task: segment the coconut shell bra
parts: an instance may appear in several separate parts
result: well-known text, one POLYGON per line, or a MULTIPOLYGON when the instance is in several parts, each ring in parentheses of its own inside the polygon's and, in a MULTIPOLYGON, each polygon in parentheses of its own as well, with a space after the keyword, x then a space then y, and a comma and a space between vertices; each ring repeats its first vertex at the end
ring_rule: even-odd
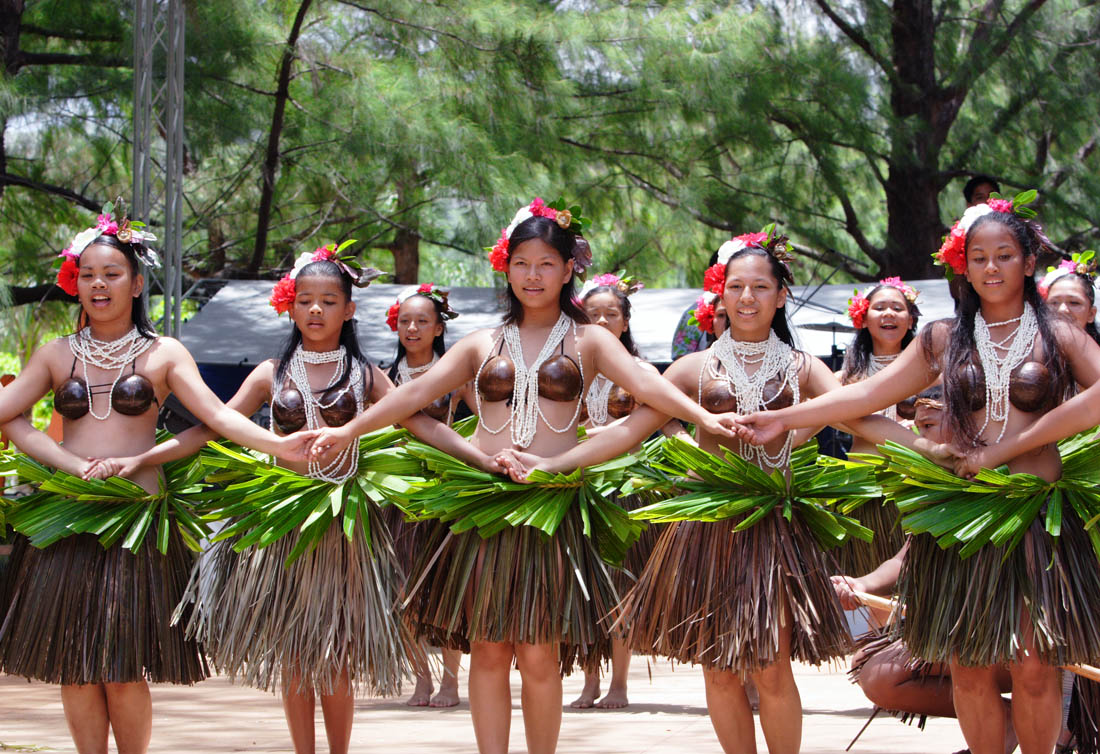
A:
MULTIPOLYGON (((1012 371, 1009 382, 1009 401, 1017 410, 1027 413, 1042 411, 1054 405, 1058 397, 1052 389, 1052 380, 1048 368, 1040 361, 1025 361, 1012 371)), ((969 399, 969 407, 972 412, 982 411, 986 406, 986 385, 984 371, 976 354, 973 354, 969 363, 960 369, 961 387, 969 399)))
MULTIPOLYGON (((549 400, 561 402, 575 401, 579 399, 583 388, 580 369, 574 359, 564 353, 564 340, 562 340, 560 353, 545 361, 538 370, 538 392, 540 396, 549 400)), ((489 402, 497 402, 511 400, 515 379, 515 365, 511 358, 502 353, 503 345, 502 340, 498 353, 486 362, 477 376, 478 389, 482 399, 489 402)))
MULTIPOLYGON (((303 428, 307 421, 304 397, 288 378, 283 383, 282 389, 273 392, 273 399, 271 405, 271 415, 275 425, 283 434, 290 434, 303 428)), ((358 408, 350 383, 340 387, 333 387, 323 392, 317 402, 319 413, 327 426, 338 427, 348 423, 357 415, 358 408)), ((373 391, 374 374, 372 369, 367 369, 370 375, 367 393, 368 397, 373 391)))
MULTIPOLYGON (((631 394, 623 388, 614 384, 610 389, 607 399, 607 413, 610 419, 619 419, 630 415, 638 404, 631 394)), ((582 424, 588 421, 589 417, 586 403, 582 403, 579 420, 582 424)))
POLYGON ((123 415, 136 416, 144 414, 154 403, 158 403, 153 386, 145 376, 136 374, 136 358, 131 364, 131 374, 119 380, 111 390, 111 383, 88 385, 83 378, 75 376, 76 357, 74 358, 69 377, 55 390, 53 406, 62 417, 72 420, 80 419, 90 411, 90 396, 110 392, 112 408, 123 415))
MULTIPOLYGON (((700 393, 700 405, 709 412, 717 413, 738 412, 738 405, 736 396, 730 388, 728 382, 722 379, 713 379, 703 383, 700 393)), ((778 375, 764 383, 763 398, 767 410, 776 410, 789 407, 794 403, 793 391, 785 379, 778 375)))

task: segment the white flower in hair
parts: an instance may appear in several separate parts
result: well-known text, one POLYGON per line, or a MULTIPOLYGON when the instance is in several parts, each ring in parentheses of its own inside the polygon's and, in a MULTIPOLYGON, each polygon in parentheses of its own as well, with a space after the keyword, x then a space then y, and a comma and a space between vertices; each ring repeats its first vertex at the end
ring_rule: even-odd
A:
POLYGON ((420 286, 418 285, 410 285, 402 290, 397 297, 396 302, 397 300, 398 305, 402 304, 411 297, 419 292, 420 286))
POLYGON ((967 208, 958 222, 958 226, 965 232, 968 232, 970 228, 977 219, 995 211, 987 204, 983 203, 967 208))
POLYGON ((291 279, 295 279, 301 270, 307 265, 313 262, 314 252, 302 252, 296 260, 289 274, 291 279))
POLYGON ((717 263, 723 265, 727 264, 730 258, 739 251, 747 248, 746 242, 739 238, 735 238, 727 241, 720 246, 717 255, 717 263))
POLYGON ((520 223, 533 216, 533 214, 527 205, 518 210, 510 223, 506 229, 506 235, 510 238, 513 231, 520 223))

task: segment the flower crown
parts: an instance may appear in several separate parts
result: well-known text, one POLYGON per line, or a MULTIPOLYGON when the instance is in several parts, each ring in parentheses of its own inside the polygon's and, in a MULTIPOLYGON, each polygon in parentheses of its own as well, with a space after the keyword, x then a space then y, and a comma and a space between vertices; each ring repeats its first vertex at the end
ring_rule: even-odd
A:
POLYGON ((695 306, 688 320, 688 324, 696 326, 702 333, 711 333, 716 312, 716 303, 719 295, 708 291, 706 292, 697 299, 695 306))
POLYGON ((501 231, 501 235, 495 245, 489 249, 489 257, 493 270, 497 272, 506 272, 509 258, 509 239, 515 228, 522 222, 532 217, 545 217, 554 221, 562 228, 576 234, 577 240, 573 255, 575 271, 583 280, 592 261, 591 251, 587 242, 583 237, 583 232, 591 224, 588 219, 581 216, 581 208, 577 205, 566 207, 564 199, 560 198, 550 204, 546 204, 541 198, 536 197, 530 204, 517 211, 510 224, 501 231))
POLYGON ((1037 212, 1026 205, 1033 203, 1038 195, 1036 190, 1028 190, 1018 194, 1010 200, 1005 199, 998 194, 993 193, 987 203, 980 204, 967 208, 960 219, 956 222, 944 239, 940 249, 932 255, 936 264, 944 267, 948 280, 953 279, 954 275, 963 274, 966 268, 965 246, 967 233, 978 218, 994 212, 1013 214, 1025 220, 1031 220, 1037 217, 1037 212))
MULTIPOLYGON (((159 268, 161 263, 157 254, 144 244, 158 240, 154 234, 145 230, 145 224, 139 221, 132 221, 120 210, 121 221, 116 220, 112 214, 116 203, 108 202, 103 207, 95 225, 76 234, 68 246, 59 255, 61 262, 57 273, 56 284, 70 296, 77 296, 78 261, 83 252, 99 235, 114 235, 121 243, 130 245, 138 259, 147 266, 159 268)), ((122 200, 118 199, 118 204, 122 205, 122 200)))
POLYGON ((1082 252, 1071 254, 1069 259, 1062 260, 1057 267, 1048 267, 1047 271, 1042 280, 1038 285, 1040 296, 1045 300, 1048 295, 1050 287, 1059 279, 1068 275, 1075 274, 1087 277, 1090 283, 1094 280, 1097 268, 1094 250, 1087 250, 1082 252))
POLYGON ((643 283, 632 276, 625 276, 623 269, 615 273, 606 273, 598 275, 590 280, 585 282, 580 291, 579 298, 583 300, 588 293, 600 287, 608 287, 617 289, 625 295, 629 296, 645 287, 643 283))
POLYGON ((872 291, 879 287, 884 286, 892 287, 899 291, 910 304, 916 304, 919 293, 916 289, 903 282, 899 276, 884 278, 861 293, 856 289, 852 298, 848 299, 848 316, 856 329, 862 329, 864 325, 864 318, 870 306, 870 301, 869 297, 872 291))
POLYGON ((447 321, 459 316, 458 312, 451 308, 448 301, 449 290, 437 286, 430 282, 414 286, 410 286, 402 291, 387 311, 386 322, 392 331, 396 332, 397 328, 399 311, 402 304, 414 295, 421 295, 440 305, 439 313, 442 320, 447 321))
POLYGON ((352 283, 357 287, 366 287, 383 272, 374 268, 364 268, 355 260, 353 255, 339 255, 343 250, 355 243, 356 239, 349 239, 338 245, 334 243, 319 247, 314 252, 302 252, 296 260, 292 269, 274 284, 269 302, 279 315, 289 311, 294 301, 296 293, 296 278, 302 269, 313 262, 326 261, 332 262, 351 278, 352 283))
POLYGON ((726 266, 733 255, 746 248, 759 248, 778 261, 787 270, 787 282, 793 281, 790 264, 793 260, 788 237, 775 233, 775 224, 771 223, 759 232, 742 234, 722 244, 718 250, 716 263, 707 269, 704 275, 704 290, 721 295, 725 287, 725 274, 726 266))

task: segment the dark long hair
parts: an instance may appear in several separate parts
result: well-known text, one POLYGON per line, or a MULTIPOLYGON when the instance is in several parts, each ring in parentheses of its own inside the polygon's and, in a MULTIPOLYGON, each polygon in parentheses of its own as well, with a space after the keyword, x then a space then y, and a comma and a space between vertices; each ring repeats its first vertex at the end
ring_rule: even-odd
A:
MULTIPOLYGON (((368 373, 373 384, 372 367, 367 363, 359 345, 355 320, 353 318, 343 322, 339 338, 340 345, 344 346, 348 357, 342 373, 332 388, 340 388, 347 384, 351 371, 352 361, 358 362, 365 372, 364 379, 368 373)), ((352 300, 352 280, 342 267, 328 260, 310 262, 299 271, 296 280, 311 277, 324 277, 338 280, 341 290, 349 302, 352 300)), ((289 361, 302 341, 301 331, 292 321, 291 330, 284 344, 275 374, 275 384, 280 386, 287 370, 289 361)))
MULTIPOLYGON (((789 293, 789 288, 793 281, 793 277, 789 267, 767 251, 756 246, 751 246, 739 250, 731 255, 726 264, 725 273, 727 277, 730 264, 737 259, 750 255, 758 256, 767 259, 770 265, 772 273, 781 289, 787 287, 789 293)), ((792 348, 797 348, 784 305, 777 308, 771 323, 771 328, 776 334, 778 338, 792 348)))
POLYGON ((594 295, 602 293, 612 293, 617 299, 623 319, 627 326, 621 334, 619 339, 628 352, 633 356, 640 357, 640 353, 633 339, 629 325, 631 314, 631 307, 628 296, 616 286, 600 285, 586 292, 582 300, 582 304, 594 295))
MULTIPOLYGON (((578 235, 560 227, 555 221, 539 216, 533 216, 523 221, 516 226, 509 237, 509 260, 513 251, 521 244, 537 238, 557 250, 564 263, 574 259, 574 251, 578 243, 588 243, 578 235)), ((575 289, 576 270, 572 276, 562 288, 559 297, 560 309, 577 324, 589 324, 590 320, 576 298, 575 289)), ((521 324, 523 317, 523 306, 508 283, 507 288, 508 308, 504 320, 505 324, 521 324)))
MULTIPOLYGON (((1075 280, 1083 290, 1089 302, 1090 307, 1094 307, 1096 295, 1093 278, 1087 275, 1076 272, 1072 272, 1071 274, 1063 276, 1052 283, 1051 287, 1062 280, 1071 278, 1075 280)), ((1085 332, 1096 342, 1100 345, 1100 331, 1098 329, 1094 318, 1085 325, 1085 332)))
MULTIPOLYGON (((980 309, 981 299, 968 280, 962 279, 957 314, 951 329, 942 364, 947 421, 951 436, 964 443, 976 444, 979 439, 970 407, 970 396, 962 367, 976 362, 974 329, 975 317, 980 309)), ((1034 278, 1027 274, 1024 279, 1023 299, 1035 310, 1043 353, 1043 362, 1051 377, 1051 397, 1058 401, 1068 388, 1071 382, 1060 346, 1054 334, 1053 315, 1044 307, 1034 278)), ((967 232, 966 245, 967 253, 974 233, 985 224, 996 223, 1005 227, 1014 237, 1023 253, 1024 259, 1037 257, 1040 246, 1039 237, 1033 227, 1011 213, 991 212, 978 218, 967 232)), ((933 328, 929 327, 922 332, 921 344, 929 363, 937 362, 933 352, 933 328)))
MULTIPOLYGON (((860 381, 867 373, 873 353, 873 341, 868 328, 864 327, 857 332, 845 353, 842 369, 843 382, 860 381)), ((906 302, 909 315, 911 319, 911 326, 902 338, 901 345, 902 349, 908 346, 915 336, 920 315, 920 311, 916 303, 903 296, 906 302)), ((877 293, 886 288, 893 288, 880 283, 872 288, 865 297, 870 302, 877 293)))
MULTIPOLYGON (((446 333, 446 321, 443 317, 443 303, 429 296, 414 292, 413 296, 419 295, 428 300, 432 303, 436 314, 438 324, 442 325, 441 333, 433 338, 432 347, 433 352, 441 357, 445 353, 446 349, 444 337, 446 333)), ((399 363, 406 355, 407 351, 399 337, 395 357, 387 372, 390 379, 396 384, 399 363)))
MULTIPOLYGON (((141 272, 141 266, 132 245, 121 243, 115 235, 107 234, 100 234, 87 246, 98 245, 108 246, 121 252, 129 264, 132 276, 136 278, 141 272)), ((141 336, 151 339, 156 338, 158 334, 147 313, 144 296, 140 295, 132 299, 131 312, 131 320, 141 336)), ((81 329, 88 324, 87 314, 81 305, 77 318, 77 330, 81 329)))

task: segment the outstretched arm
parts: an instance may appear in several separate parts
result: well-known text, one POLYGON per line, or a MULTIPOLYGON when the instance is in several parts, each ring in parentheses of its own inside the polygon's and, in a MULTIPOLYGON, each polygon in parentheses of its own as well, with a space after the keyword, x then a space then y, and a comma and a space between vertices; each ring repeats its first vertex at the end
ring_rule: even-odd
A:
MULTIPOLYGON (((900 434, 888 429, 880 422, 870 425, 862 423, 869 413, 880 410, 919 392, 934 382, 937 373, 926 360, 920 341, 917 337, 892 364, 868 379, 841 387, 833 374, 828 373, 829 382, 836 388, 823 391, 814 399, 785 409, 755 413, 738 419, 742 438, 755 444, 766 444, 786 431, 799 428, 847 423, 854 432, 872 441, 891 435, 888 439, 899 441, 907 439, 900 434)), ((817 375, 817 380, 825 382, 824 376, 817 375)))
POLYGON ((175 393, 182 403, 215 434, 242 445, 289 460, 303 460, 316 432, 303 431, 284 437, 280 437, 258 426, 241 414, 224 404, 204 382, 191 355, 179 342, 169 338, 162 338, 168 360, 167 383, 170 390, 175 393))
POLYGON ((690 399, 666 379, 654 371, 640 367, 618 339, 602 327, 587 327, 585 333, 585 339, 591 338, 595 341, 594 352, 597 371, 629 392, 648 407, 664 413, 665 421, 670 417, 675 417, 695 424, 711 434, 730 437, 736 434, 720 421, 720 415, 712 414, 690 399))

